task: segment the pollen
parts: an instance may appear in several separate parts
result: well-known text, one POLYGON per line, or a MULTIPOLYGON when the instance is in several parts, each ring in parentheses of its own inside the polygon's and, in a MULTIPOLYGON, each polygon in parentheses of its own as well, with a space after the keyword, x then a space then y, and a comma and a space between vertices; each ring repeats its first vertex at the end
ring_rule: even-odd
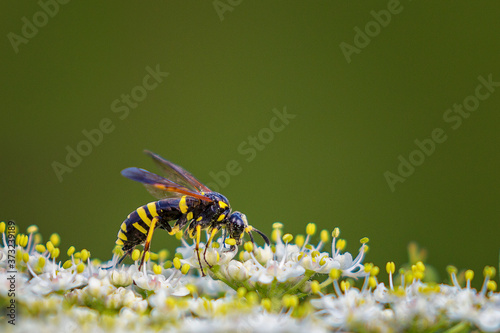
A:
POLYGON ((311 236, 315 234, 316 232, 316 224, 314 223, 308 223, 306 227, 306 233, 311 236))
POLYGON ((281 229, 283 228, 283 224, 279 222, 275 222, 274 224, 273 222, 272 228, 275 229, 281 229))
POLYGON ((334 268, 329 272, 329 277, 334 280, 338 280, 340 277, 342 273, 341 270, 334 268))
POLYGON ((131 257, 133 261, 137 261, 139 259, 140 255, 140 250, 138 249, 134 249, 132 252, 131 257))
POLYGON ((158 260, 162 262, 164 261, 168 258, 169 252, 167 249, 163 249, 158 252, 158 260))
POLYGON ((82 273, 85 269, 85 264, 81 263, 77 265, 77 273, 82 273))
POLYGON ((45 257, 41 256, 40 258, 39 256, 38 262, 39 263, 37 263, 40 268, 43 268, 45 265, 46 261, 45 257))
POLYGON ((225 243, 228 245, 232 245, 230 246, 236 245, 236 240, 232 238, 227 238, 225 241, 225 243))
POLYGON ((250 252, 254 251, 253 250, 253 243, 250 241, 249 241, 245 243, 244 246, 245 251, 250 252))
POLYGON ((345 292, 350 289, 351 285, 349 281, 343 280, 342 282, 341 280, 340 286, 342 291, 345 292))
POLYGON ((266 310, 268 312, 270 312, 272 307, 272 303, 270 299, 268 298, 264 298, 263 300, 262 298, 261 304, 262 308, 266 310))
POLYGON ((162 267, 159 265, 155 264, 153 267, 153 270, 154 274, 158 275, 162 273, 162 267))
POLYGON ((447 272, 450 274, 456 274, 458 270, 457 269, 455 266, 449 265, 446 268, 447 272))
MULTIPOLYGON (((29 234, 36 233, 38 230, 38 226, 36 225, 30 225, 27 229, 27 233, 29 234)), ((0 231, 0 232, 4 232, 2 231, 0 231)))
POLYGON ((393 262, 387 262, 386 267, 386 272, 389 274, 394 274, 395 270, 395 263, 393 262))
POLYGON ((317 294, 321 292, 321 288, 319 282, 315 280, 311 282, 311 291, 315 294, 317 294))
POLYGON ((305 241, 305 237, 302 235, 300 234, 295 237, 295 243, 298 247, 302 247, 304 245, 305 241))
POLYGON ((50 236, 49 240, 53 243, 53 245, 56 247, 60 245, 60 238, 59 234, 55 233, 54 233, 50 236))
POLYGON ((189 272, 190 268, 190 265, 189 264, 185 264, 183 265, 182 265, 181 269, 181 273, 185 275, 189 272))
POLYGON ((293 235, 289 233, 285 234, 282 238, 285 243, 290 243, 293 239, 293 235))
POLYGON ((42 244, 38 244, 35 246, 35 250, 40 253, 44 253, 46 250, 45 246, 42 244))
POLYGON ((244 298, 248 291, 245 287, 239 287, 237 290, 237 296, 240 298, 244 298))
POLYGON ((81 255, 81 258, 83 262, 87 261, 87 260, 90 256, 90 252, 88 250, 84 249, 80 251, 81 255))
POLYGON ((173 259, 173 264, 175 269, 179 270, 181 267, 181 263, 179 258, 177 257, 173 259))
POLYGON ((491 278, 495 277, 496 273, 496 271, 495 267, 491 266, 485 266, 484 270, 483 271, 483 275, 486 277, 491 278))
POLYGON ((320 232, 320 237, 322 242, 325 243, 329 241, 330 236, 328 230, 324 229, 320 232))
POLYGON ((191 295, 194 295, 198 293, 198 289, 197 289, 196 285, 192 284, 187 284, 186 287, 191 295))
POLYGON ((371 276, 368 281, 369 281, 369 285, 372 289, 377 287, 377 281, 375 277, 371 276))
POLYGON ((273 242, 278 242, 276 241, 280 238, 281 232, 279 229, 273 229, 272 233, 271 234, 271 238, 273 242))
POLYGON ((60 249, 58 248, 54 248, 51 252, 51 256, 54 260, 55 259, 58 257, 59 257, 60 253, 60 249))
POLYGON ((67 251, 67 255, 70 256, 72 256, 75 251, 75 247, 74 246, 70 246, 67 251))
POLYGON ((336 243, 336 249, 342 251, 340 250, 344 250, 346 246, 346 240, 344 239, 338 239, 336 243))

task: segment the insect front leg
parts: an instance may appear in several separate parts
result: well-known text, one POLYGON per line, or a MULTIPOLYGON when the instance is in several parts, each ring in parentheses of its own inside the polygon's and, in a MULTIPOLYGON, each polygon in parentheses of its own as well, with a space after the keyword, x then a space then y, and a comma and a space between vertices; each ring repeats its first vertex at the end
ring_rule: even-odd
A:
POLYGON ((204 260, 211 269, 212 267, 213 266, 209 264, 206 258, 206 253, 208 248, 211 244, 214 237, 220 229, 220 226, 217 225, 217 226, 211 228, 209 231, 210 236, 209 237, 206 244, 203 256, 204 256, 204 260))

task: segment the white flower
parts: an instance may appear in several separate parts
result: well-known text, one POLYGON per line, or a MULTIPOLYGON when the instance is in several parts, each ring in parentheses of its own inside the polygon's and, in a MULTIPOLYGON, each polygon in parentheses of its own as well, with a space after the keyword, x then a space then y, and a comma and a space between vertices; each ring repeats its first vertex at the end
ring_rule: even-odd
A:
POLYGON ((119 269, 113 269, 110 274, 109 277, 111 283, 117 287, 125 287, 131 285, 133 281, 131 271, 131 267, 135 267, 136 266, 132 266, 128 268, 123 267, 119 269))
POLYGON ((210 299, 202 298, 197 298, 189 301, 189 309, 198 316, 202 317, 206 317, 213 318, 221 315, 227 312, 228 305, 227 304, 227 298, 222 298, 214 300, 210 299))
POLYGON ((87 278, 80 274, 66 270, 61 271, 57 271, 54 278, 53 273, 44 273, 37 276, 30 280, 27 286, 27 289, 35 294, 40 295, 45 295, 55 291, 64 291, 83 286, 87 284, 87 278))
POLYGON ((480 311, 475 321, 481 330, 489 332, 495 332, 500 331, 500 303, 496 307, 492 305, 488 306, 480 311))
POLYGON ((204 269, 208 268, 208 264, 211 266, 223 266, 229 263, 234 257, 238 251, 237 246, 232 252, 227 248, 220 246, 217 248, 211 247, 207 249, 206 253, 204 252, 204 248, 200 248, 200 258, 196 255, 195 251, 183 251, 184 255, 185 254, 181 260, 182 265, 186 263, 193 267, 200 268, 199 264, 201 260, 201 264, 204 269))
POLYGON ((279 283, 290 282, 297 282, 297 278, 300 278, 305 273, 305 269, 301 266, 296 263, 290 261, 288 262, 279 262, 272 260, 267 263, 266 267, 265 267, 254 261, 254 265, 249 269, 250 281, 257 282, 263 284, 270 284, 275 278, 279 283))
POLYGON ((174 271, 168 279, 164 275, 150 274, 142 272, 135 272, 132 277, 135 284, 140 288, 144 290, 152 291, 156 291, 161 289, 165 289, 170 295, 179 296, 184 296, 189 294, 189 290, 180 283, 180 278, 176 278, 178 271, 174 271))
POLYGON ((249 277, 249 273, 247 269, 241 262, 235 260, 231 260, 224 268, 224 272, 226 277, 231 280, 242 281, 246 281, 249 277))

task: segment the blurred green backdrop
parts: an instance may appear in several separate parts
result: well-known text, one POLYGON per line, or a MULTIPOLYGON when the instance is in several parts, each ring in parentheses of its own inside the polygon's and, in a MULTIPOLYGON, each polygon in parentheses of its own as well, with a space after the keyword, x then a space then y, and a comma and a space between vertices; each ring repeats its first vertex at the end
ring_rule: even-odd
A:
MULTIPOLYGON (((498 41, 500 6, 496 2, 342 1, 286 1, 124 2, 70 1, 65 4, 47 0, 27 2, 5 1, 0 4, 2 15, 1 110, 0 213, 3 220, 14 219, 21 228, 37 223, 46 236, 58 231, 64 249, 71 245, 89 249, 95 258, 108 259, 121 221, 134 209, 154 199, 140 185, 120 176, 121 169, 134 165, 157 171, 142 151, 145 147, 185 167, 203 182, 214 184, 231 160, 239 166, 220 191, 230 199, 233 209, 245 212, 252 224, 270 234, 272 222, 284 222, 286 232, 303 233, 307 222, 316 222, 319 229, 339 226, 351 252, 357 253, 360 237, 369 236, 371 249, 367 260, 385 267, 385 261, 406 262, 406 245, 413 240, 429 250, 429 262, 438 268, 443 278, 446 264, 479 270, 486 264, 497 266, 499 251, 499 160, 500 87, 479 88, 484 100, 474 99, 480 76, 500 82, 500 45, 498 41), (399 155, 406 159, 419 147, 413 141, 429 139, 435 128, 441 128, 446 138, 405 180, 390 187, 384 175, 387 171, 398 175, 399 155), (457 129, 443 119, 448 109, 465 101, 475 108, 457 129), (88 153, 57 177, 53 164, 66 165, 67 146, 88 153), (293 118, 285 125, 273 121, 275 132, 268 128, 274 116, 285 109, 293 118), (83 131, 94 133, 95 146, 86 146, 83 131), (100 138, 95 131, 103 120, 108 131, 100 138), (170 73, 157 75, 157 81, 149 77, 147 69, 170 73), (132 95, 129 107, 123 96, 132 95)), ((173 250, 180 242, 164 233, 156 233, 152 246, 154 251, 166 246, 173 250)), ((415 164, 424 154, 413 153, 415 164)))

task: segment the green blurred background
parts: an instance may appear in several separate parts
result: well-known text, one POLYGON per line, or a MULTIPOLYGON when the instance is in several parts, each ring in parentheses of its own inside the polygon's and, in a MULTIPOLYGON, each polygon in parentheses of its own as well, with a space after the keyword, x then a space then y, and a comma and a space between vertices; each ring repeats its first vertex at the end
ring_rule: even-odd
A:
MULTIPOLYGON (((223 1, 215 2, 123 2, 69 1, 45 22, 39 2, 3 1, 0 5, 2 15, 1 110, 0 213, 2 220, 14 219, 21 228, 37 223, 45 236, 59 232, 64 250, 71 245, 89 249, 96 258, 109 259, 120 223, 134 209, 154 199, 139 184, 121 177, 120 170, 133 165, 157 171, 142 151, 145 147, 185 167, 203 182, 211 184, 233 159, 241 168, 220 191, 230 199, 233 209, 245 212, 253 225, 270 234, 272 222, 284 222, 286 232, 303 233, 307 222, 316 222, 319 229, 339 227, 350 252, 357 253, 360 237, 369 236, 371 248, 367 260, 385 267, 385 261, 394 260, 397 266, 407 261, 406 246, 412 240, 429 250, 429 262, 437 267, 443 279, 447 263, 480 271, 484 265, 498 265, 500 220, 499 160, 500 88, 483 101, 456 131, 442 119, 445 111, 475 92, 480 75, 500 81, 500 45, 498 41, 500 6, 495 2, 435 2, 403 1, 398 5, 390 1, 355 2, 351 1, 223 1), (417 148, 414 141, 428 139, 435 128, 442 128, 447 136, 404 183, 397 183, 393 193, 384 176, 385 171, 397 173, 399 155, 406 157, 417 148), (54 161, 66 165, 67 146, 75 149, 85 138, 81 131, 96 129, 105 117, 111 121, 113 130, 60 181, 53 169, 54 161), (148 66, 170 74, 126 115, 113 112, 111 104, 123 94, 139 93, 148 66), (342 42, 355 46, 356 27, 364 31, 366 23, 371 30, 370 43, 346 58, 340 47, 342 42), (267 130, 275 110, 284 111, 296 116, 278 133, 267 130), (14 33, 21 39, 25 22, 39 21, 38 32, 15 47, 11 42, 14 33), (395 11, 384 28, 376 22, 371 11, 379 12, 389 7, 395 11), (266 142, 254 154, 241 152, 252 146, 250 135, 266 142)), ((180 242, 164 233, 156 233, 152 246, 155 251, 165 246, 173 250, 180 242)))

